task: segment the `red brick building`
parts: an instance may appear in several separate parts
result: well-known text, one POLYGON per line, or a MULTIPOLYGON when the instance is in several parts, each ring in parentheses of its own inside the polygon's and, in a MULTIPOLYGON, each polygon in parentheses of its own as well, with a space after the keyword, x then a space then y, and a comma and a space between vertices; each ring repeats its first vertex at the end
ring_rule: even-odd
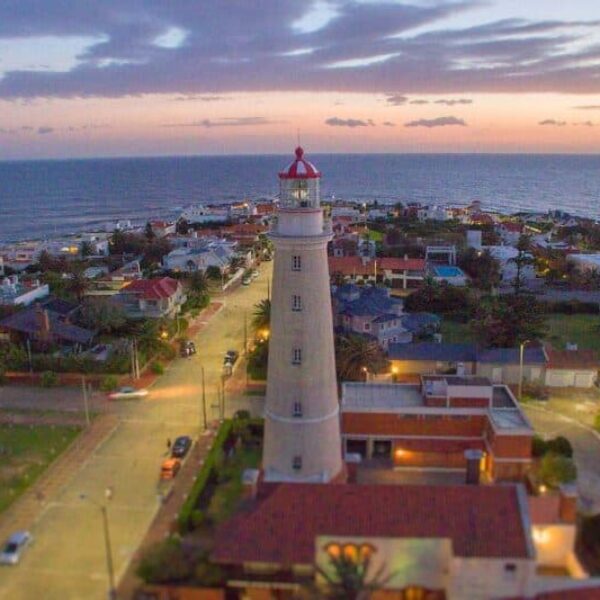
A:
POLYGON ((342 437, 346 454, 359 454, 366 459, 377 458, 390 460, 392 465, 398 467, 465 468, 465 450, 478 450, 482 452, 481 470, 491 479, 514 480, 521 479, 530 467, 533 430, 508 387, 503 385, 492 385, 487 378, 434 375, 421 376, 419 385, 380 383, 344 383, 342 391, 342 437))

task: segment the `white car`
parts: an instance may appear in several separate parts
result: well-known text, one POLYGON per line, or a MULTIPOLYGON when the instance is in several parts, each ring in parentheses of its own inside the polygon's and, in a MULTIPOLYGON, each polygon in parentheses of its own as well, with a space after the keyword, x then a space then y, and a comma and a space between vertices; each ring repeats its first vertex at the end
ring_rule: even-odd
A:
POLYGON ((11 565, 15 565, 19 563, 22 554, 25 549, 33 540, 32 535, 26 531, 19 531, 12 534, 6 542, 0 553, 0 564, 11 565))
POLYGON ((149 394, 148 390, 144 389, 137 389, 130 386, 126 386, 122 387, 116 391, 109 394, 108 398, 112 400, 123 399, 140 399, 145 397, 149 394))

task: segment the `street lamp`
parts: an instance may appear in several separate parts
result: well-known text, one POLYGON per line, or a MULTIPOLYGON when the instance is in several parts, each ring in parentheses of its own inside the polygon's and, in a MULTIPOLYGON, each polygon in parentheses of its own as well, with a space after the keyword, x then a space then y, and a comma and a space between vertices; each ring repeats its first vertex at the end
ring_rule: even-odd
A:
POLYGON ((527 344, 531 343, 531 340, 525 340, 520 343, 520 351, 519 376, 518 399, 520 403, 522 400, 523 377, 524 361, 524 349, 527 344))
POLYGON ((366 366, 363 366, 361 369, 361 370, 364 374, 365 380, 366 383, 368 380, 368 370, 366 366))
MULTIPOLYGON (((109 584, 108 595, 108 600, 117 600, 117 593, 115 584, 113 560, 109 529, 107 508, 105 504, 102 504, 90 498, 83 493, 79 495, 81 500, 86 500, 100 509, 102 517, 103 527, 103 531, 105 546, 107 571, 109 584)), ((112 488, 108 487, 105 491, 105 497, 107 501, 112 500, 112 488)))

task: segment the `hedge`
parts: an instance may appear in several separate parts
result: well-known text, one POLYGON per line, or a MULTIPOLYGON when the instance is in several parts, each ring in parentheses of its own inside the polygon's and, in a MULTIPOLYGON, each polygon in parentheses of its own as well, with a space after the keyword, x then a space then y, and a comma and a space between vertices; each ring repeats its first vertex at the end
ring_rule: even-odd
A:
POLYGON ((544 311, 546 313, 556 313, 569 315, 578 314, 600 314, 600 303, 594 302, 584 302, 576 300, 570 300, 566 301, 546 301, 540 302, 540 306, 544 311))
POLYGON ((225 443, 226 443, 233 431, 233 420, 225 420, 221 425, 214 440, 213 444, 205 459, 201 469, 179 513, 177 521, 178 529, 182 535, 194 529, 194 523, 198 521, 198 515, 194 514, 197 510, 197 506, 204 489, 209 481, 212 471, 218 466, 223 455, 225 443))

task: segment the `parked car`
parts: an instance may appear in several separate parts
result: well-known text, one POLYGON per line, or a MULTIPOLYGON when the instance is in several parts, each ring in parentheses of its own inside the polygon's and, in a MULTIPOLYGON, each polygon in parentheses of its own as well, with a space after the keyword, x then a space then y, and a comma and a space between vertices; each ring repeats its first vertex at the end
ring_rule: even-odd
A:
POLYGON ((33 539, 32 535, 27 531, 18 531, 11 535, 6 542, 0 553, 0 564, 15 565, 19 563, 22 554, 26 547, 32 543, 33 539))
POLYGON ((187 454, 190 449, 192 444, 192 439, 188 436, 178 436, 175 440, 172 446, 171 453, 172 458, 184 458, 187 454))
POLYGON ((229 350, 225 353, 224 360, 224 365, 234 365, 237 360, 239 356, 239 352, 235 350, 229 350))
POLYGON ((174 478, 177 474, 181 467, 181 461, 177 458, 168 458, 163 461, 161 466, 160 477, 161 480, 170 480, 174 478))
POLYGON ((259 276, 259 271, 255 270, 252 270, 251 275, 251 279, 257 279, 259 276))
POLYGON ((180 355, 183 357, 187 357, 192 355, 196 353, 195 343, 191 341, 182 341, 180 347, 180 355))
POLYGON ((252 279, 250 275, 244 275, 242 279, 242 285, 247 286, 251 284, 252 279))
POLYGON ((148 390, 143 388, 139 389, 129 386, 125 386, 120 388, 116 391, 109 394, 108 398, 112 400, 123 399, 140 399, 145 397, 149 394, 148 390))

